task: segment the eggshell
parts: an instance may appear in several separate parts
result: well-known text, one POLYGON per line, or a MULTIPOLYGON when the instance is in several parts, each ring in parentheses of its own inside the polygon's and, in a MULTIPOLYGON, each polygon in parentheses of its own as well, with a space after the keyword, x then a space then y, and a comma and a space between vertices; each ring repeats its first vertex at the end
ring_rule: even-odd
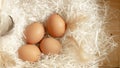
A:
POLYGON ((46 28, 49 34, 54 37, 60 37, 64 35, 65 31, 65 23, 63 19, 57 14, 52 14, 48 19, 46 23, 46 28))
POLYGON ((51 54, 49 55, 55 54, 59 54, 62 48, 61 44, 60 43, 60 42, 53 38, 45 38, 41 41, 40 46, 40 50, 45 54, 51 54))
POLYGON ((39 42, 43 37, 45 33, 44 27, 43 24, 41 24, 37 22, 36 22, 34 23, 33 23, 27 26, 24 33, 25 35, 25 39, 27 43, 34 44, 39 42))
POLYGON ((18 50, 18 52, 19 58, 25 61, 27 61, 34 62, 39 60, 41 55, 41 53, 38 47, 35 45, 26 44, 26 45, 21 46, 18 50))

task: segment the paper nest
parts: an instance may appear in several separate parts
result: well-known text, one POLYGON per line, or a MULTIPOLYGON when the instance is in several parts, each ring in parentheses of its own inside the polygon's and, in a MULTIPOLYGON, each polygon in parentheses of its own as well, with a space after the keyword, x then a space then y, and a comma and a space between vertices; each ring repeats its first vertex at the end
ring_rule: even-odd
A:
MULTIPOLYGON (((116 45, 117 44, 113 41, 112 37, 110 37, 106 34, 103 25, 107 22, 105 21, 106 17, 107 10, 106 6, 101 6, 99 5, 97 0, 4 0, 6 1, 2 2, 2 10, 1 12, 9 15, 12 17, 15 24, 13 29, 9 34, 0 37, 0 68, 2 67, 3 68, 97 68, 99 63, 107 54, 113 50, 116 45), (31 23, 35 21, 38 21, 45 24, 47 17, 53 13, 58 13, 65 21, 67 25, 67 29, 65 34, 64 37, 63 37, 59 39, 62 44, 63 48, 63 49, 60 55, 48 56, 42 55, 42 59, 37 62, 33 63, 25 62, 18 58, 18 53, 17 51, 19 47, 25 43, 22 38, 23 38, 23 32, 26 26, 31 23), (99 12, 104 12, 103 16, 102 14, 101 16, 99 12)), ((7 27, 2 27, 5 28, 7 27)))

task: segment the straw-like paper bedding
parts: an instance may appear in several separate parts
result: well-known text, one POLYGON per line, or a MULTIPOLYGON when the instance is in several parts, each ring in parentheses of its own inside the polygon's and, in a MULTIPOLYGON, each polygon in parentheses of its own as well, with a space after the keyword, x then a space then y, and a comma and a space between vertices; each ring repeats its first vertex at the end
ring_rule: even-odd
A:
MULTIPOLYGON (((3 0, 5 1, 1 1, 1 11, 0 9, 1 14, 6 15, 8 15, 12 17, 14 22, 14 27, 9 33, 5 35, 0 37, 0 68, 97 68, 99 63, 108 53, 112 51, 117 44, 113 41, 112 37, 108 36, 104 30, 104 24, 108 22, 106 21, 107 13, 107 4, 103 2, 105 1, 103 0, 3 0), (38 21, 41 23, 45 23, 47 18, 53 13, 58 13, 65 21, 67 25, 67 29, 65 34, 62 38, 58 39, 62 44, 63 48, 61 54, 57 55, 45 56, 47 55, 42 55, 42 59, 37 62, 33 63, 30 63, 26 61, 22 61, 22 60, 18 58, 18 51, 17 53, 18 48, 24 44, 25 44, 25 41, 23 39, 24 34, 23 33, 24 30, 27 25, 32 23, 33 22, 38 21), (97 3, 102 2, 105 4, 103 5, 105 6, 101 6, 97 3), (101 14, 102 12, 102 16, 101 14)), ((1 24, 3 22, 0 22, 1 28, 0 30, 2 31, 10 25, 8 22, 1 24), (4 28, 3 26, 4 24, 4 28)))

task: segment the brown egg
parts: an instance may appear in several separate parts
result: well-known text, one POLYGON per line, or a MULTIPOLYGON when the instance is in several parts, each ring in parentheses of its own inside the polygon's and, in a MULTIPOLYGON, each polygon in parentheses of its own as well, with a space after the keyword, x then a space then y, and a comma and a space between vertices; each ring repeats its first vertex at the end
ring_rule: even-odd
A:
POLYGON ((27 26, 24 33, 25 35, 25 39, 27 43, 34 44, 39 42, 43 37, 45 33, 44 27, 43 24, 38 23, 34 22, 36 23, 33 23, 27 26))
POLYGON ((60 37, 64 35, 65 31, 65 23, 63 19, 57 14, 52 14, 48 19, 46 23, 46 27, 49 34, 54 37, 60 37))
POLYGON ((39 60, 41 55, 41 53, 39 49, 36 45, 32 45, 29 44, 25 45, 24 45, 19 48, 18 52, 19 58, 25 61, 27 61, 34 62, 39 60))
POLYGON ((59 54, 62 48, 61 44, 59 43, 60 42, 53 38, 45 38, 41 41, 40 46, 40 50, 45 54, 51 54, 49 55, 54 54, 59 54))

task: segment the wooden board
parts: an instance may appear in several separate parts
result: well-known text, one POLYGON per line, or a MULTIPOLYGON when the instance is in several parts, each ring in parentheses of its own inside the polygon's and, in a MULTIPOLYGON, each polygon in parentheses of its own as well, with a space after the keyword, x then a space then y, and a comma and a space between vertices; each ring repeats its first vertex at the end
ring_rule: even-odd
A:
POLYGON ((116 36, 114 38, 114 39, 118 44, 118 46, 113 52, 108 55, 108 59, 106 59, 103 61, 103 65, 99 68, 120 68, 120 0, 108 0, 110 1, 109 4, 112 10, 113 11, 108 11, 110 12, 117 11, 114 13, 118 15, 118 17, 114 17, 112 20, 111 19, 107 25, 106 23, 107 31, 109 31, 110 35, 116 36))

